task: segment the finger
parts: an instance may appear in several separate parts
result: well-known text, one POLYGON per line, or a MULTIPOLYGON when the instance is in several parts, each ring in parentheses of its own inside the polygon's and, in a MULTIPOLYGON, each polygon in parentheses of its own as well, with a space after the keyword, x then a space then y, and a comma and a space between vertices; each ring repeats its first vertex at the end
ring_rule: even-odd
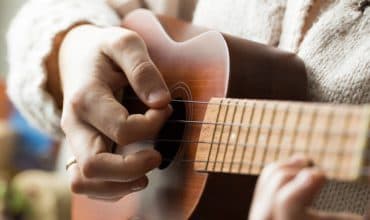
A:
POLYGON ((280 190, 276 196, 275 200, 274 209, 275 213, 274 213, 278 220, 283 220, 297 219, 302 216, 302 213, 305 213, 307 207, 313 200, 315 195, 319 190, 323 184, 325 180, 323 173, 317 169, 306 168, 302 171, 291 181, 284 186, 280 190))
POLYGON ((71 178, 71 189, 73 193, 88 195, 88 196, 105 200, 116 200, 125 196, 130 193, 139 191, 145 188, 148 184, 148 180, 146 176, 144 176, 134 181, 124 183, 120 182, 116 182, 98 181, 90 180, 81 175, 80 170, 78 165, 72 165, 69 170, 71 178))
POLYGON ((254 193, 253 200, 250 213, 249 214, 249 219, 273 219, 269 216, 271 216, 273 212, 273 199, 280 188, 290 181, 294 178, 298 171, 299 170, 294 170, 286 168, 284 169, 278 170, 275 174, 271 176, 268 182, 263 182, 259 181, 256 189, 254 193))
POLYGON ((125 73, 132 87, 141 100, 151 108, 162 108, 169 104, 171 97, 165 82, 161 74, 150 58, 144 41, 134 32, 121 28, 108 28, 105 33, 106 37, 107 37, 102 46, 102 51, 118 65, 120 66, 125 73))
POLYGON ((258 180, 256 189, 260 188, 264 188, 266 184, 270 184, 272 182, 270 181, 272 176, 280 173, 279 171, 289 170, 292 172, 297 172, 302 169, 310 165, 311 161, 306 157, 302 155, 295 155, 288 160, 283 162, 279 162, 273 163, 264 168, 258 180))
POLYGON ((145 175, 149 171, 159 166, 161 161, 161 157, 159 153, 153 149, 144 150, 124 157, 122 155, 107 153, 108 146, 104 139, 96 130, 82 122, 79 122, 74 116, 70 116, 70 124, 73 126, 65 128, 66 132, 66 137, 68 144, 72 149, 72 151, 80 167, 81 173, 86 178, 99 180, 123 182, 131 181, 145 175))
POLYGON ((173 110, 171 106, 167 106, 167 108, 163 109, 150 109, 143 115, 138 114, 130 115, 124 123, 122 123, 117 134, 117 138, 118 142, 122 145, 139 141, 146 140, 150 140, 156 137, 165 122, 171 114, 173 110))
POLYGON ((129 116, 127 111, 116 99, 109 88, 102 86, 96 85, 93 91, 85 91, 80 95, 78 94, 74 96, 71 107, 71 114, 77 113, 85 122, 94 126, 94 127, 112 140, 120 145, 126 145, 135 141, 142 140, 146 138, 154 138, 164 123, 170 115, 172 111, 171 106, 166 106, 166 108, 160 109, 150 109, 143 115, 133 115, 129 116))
POLYGON ((125 182, 132 181, 141 177, 153 169, 159 166, 161 161, 161 157, 159 153, 153 149, 145 150, 123 157, 119 155, 108 153, 101 153, 89 158, 82 166, 83 166, 81 170, 84 176, 90 179, 99 180, 110 181, 114 181, 125 182))
POLYGON ((267 167, 263 170, 256 187, 253 199, 250 215, 250 219, 269 219, 272 214, 273 210, 273 199, 278 191, 282 187, 294 178, 300 170, 307 166, 309 164, 309 160, 304 157, 300 156, 294 156, 289 160, 285 162, 281 162, 272 164, 267 167))
POLYGON ((96 154, 104 152, 108 152, 109 148, 106 142, 97 130, 87 124, 79 119, 77 115, 76 115, 68 109, 64 108, 61 120, 61 126, 66 136, 66 141, 77 161, 81 164, 83 160, 87 158, 96 154))

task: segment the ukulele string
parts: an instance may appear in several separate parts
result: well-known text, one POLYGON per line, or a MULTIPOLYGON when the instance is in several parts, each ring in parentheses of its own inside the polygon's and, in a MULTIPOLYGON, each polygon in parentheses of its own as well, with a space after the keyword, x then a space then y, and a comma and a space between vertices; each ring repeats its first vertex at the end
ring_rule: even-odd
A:
MULTIPOLYGON (((207 122, 188 120, 169 120, 165 123, 170 123, 174 124, 175 123, 199 125, 212 125, 219 126, 217 125, 236 127, 244 128, 269 129, 279 131, 288 131, 288 129, 281 125, 277 126, 259 125, 247 125, 240 123, 233 123, 235 122, 230 123, 212 122, 207 122)), ((174 103, 183 103, 203 105, 210 105, 223 106, 230 107, 230 106, 237 107, 241 106, 237 103, 219 103, 207 101, 183 100, 176 99, 172 99, 171 102, 174 103)), ((335 131, 315 131, 315 133, 321 132, 321 134, 326 135, 332 135, 350 137, 356 135, 356 131, 348 131, 341 131, 343 132, 335 131)), ((263 106, 255 106, 255 108, 263 108, 267 109, 271 108, 271 110, 279 110, 274 107, 270 107, 265 105, 263 106)), ((310 128, 297 128, 298 132, 311 132, 310 128)), ((125 97, 124 100, 139 101, 138 97, 125 97)), ((344 112, 337 112, 336 115, 340 115, 340 113, 345 114, 344 112)), ((367 137, 370 138, 370 130, 367 134, 367 137)), ((289 109, 290 112, 294 109, 289 109)))
MULTIPOLYGON (((282 145, 266 146, 266 144, 253 144, 231 143, 222 142, 200 141, 186 140, 178 139, 180 140, 172 139, 158 139, 154 140, 144 140, 137 143, 140 143, 153 145, 163 143, 189 144, 197 144, 218 145, 222 146, 223 145, 225 146, 225 150, 227 150, 228 146, 232 146, 239 149, 244 148, 255 148, 262 149, 275 150, 279 149, 281 152, 293 150, 297 153, 316 153, 320 152, 321 154, 322 150, 320 149, 311 149, 307 151, 306 149, 301 149, 294 147, 297 149, 294 149, 293 145, 282 145)), ((366 156, 370 156, 370 150, 362 150, 361 152, 340 150, 340 152, 337 151, 327 146, 321 146, 326 149, 324 154, 330 154, 340 156, 345 156, 349 154, 355 154, 359 153, 366 156)))
MULTIPOLYGON (((236 161, 226 161, 214 160, 204 160, 176 159, 162 158, 162 160, 168 162, 172 162, 176 164, 193 164, 198 163, 207 164, 216 164, 214 165, 221 164, 230 165, 229 171, 232 170, 234 165, 239 165, 253 167, 250 169, 257 168, 263 169, 269 163, 258 162, 236 161)), ((352 151, 350 152, 340 151, 340 153, 333 150, 329 150, 330 148, 325 151, 325 154, 335 154, 336 156, 352 154, 357 153, 352 151)), ((363 166, 359 172, 363 176, 370 176, 370 166, 363 166)), ((175 141, 186 144, 212 144, 211 142, 187 141, 179 140, 175 141)), ((152 142, 150 143, 161 142, 174 142, 170 139, 160 139, 158 140, 148 140, 145 142, 152 142)), ((336 167, 324 167, 318 166, 321 170, 328 172, 332 171, 336 171, 336 167)), ((280 153, 284 155, 284 151, 282 150, 292 150, 289 148, 283 148, 276 146, 274 147, 280 149, 280 153)), ((321 150, 315 149, 308 152, 302 150, 303 153, 309 153, 322 152, 321 150)), ((242 146, 249 147, 258 147, 255 145, 247 146, 246 144, 242 146)), ((370 155, 370 151, 364 152, 368 155, 370 155)), ((300 153, 300 151, 295 151, 294 154, 300 153)), ((287 158, 294 155, 285 155, 287 158)), ((268 147, 269 150, 274 148, 268 147)), ((362 155, 365 154, 361 151, 362 155)), ((225 142, 220 144, 226 144, 225 142)), ((214 145, 218 143, 213 143, 214 145)), ((222 169, 221 171, 226 170, 222 169)), ((269 161, 272 163, 273 161, 269 161)), ((265 146, 267 145, 262 145, 265 146)), ((241 172, 236 172, 239 173, 241 172)))
MULTIPOLYGON (((192 126, 214 125, 217 126, 219 125, 244 128, 254 128, 271 129, 279 131, 284 131, 289 130, 283 126, 275 126, 247 125, 239 123, 233 123, 208 122, 185 120, 170 120, 165 123, 177 123, 186 124, 192 126)), ((142 142, 148 142, 152 144, 160 142, 190 144, 204 144, 231 145, 235 147, 243 147, 247 148, 254 147, 258 147, 258 145, 243 144, 235 143, 219 143, 204 141, 183 140, 167 139, 158 139, 156 140, 147 140, 142 142)), ((178 160, 174 160, 166 158, 162 160, 177 163, 188 163, 192 164, 196 163, 227 164, 237 164, 257 166, 262 168, 267 164, 254 162, 236 161, 223 161, 189 160, 184 159, 178 160)), ((238 103, 220 103, 205 101, 183 100, 173 99, 170 103, 181 103, 203 105, 211 105, 222 106, 231 107, 229 106, 239 107, 238 103)), ((347 131, 346 132, 320 131, 323 135, 343 135, 350 136, 356 133, 347 131)), ((339 153, 331 148, 326 147, 325 154, 329 154, 344 155, 349 153, 352 154, 357 153, 352 151, 351 152, 341 151, 339 153)), ((293 146, 281 145, 276 145, 272 148, 278 149, 283 153, 284 150, 291 150, 293 146)), ((370 165, 368 168, 367 166, 362 168, 361 173, 365 175, 369 175, 370 171, 370 165)), ((140 100, 136 97, 129 97, 124 100, 133 100, 137 101, 140 100)), ((316 149, 312 149, 308 151, 308 153, 323 152, 316 149)), ((301 128, 297 130, 301 132, 307 132, 310 130, 301 128)), ((365 153, 370 155, 370 151, 363 152, 356 152, 359 153, 365 153)), ((265 105, 263 108, 267 109, 270 107, 265 105)), ((273 149, 265 145, 262 147, 273 149)), ((255 106, 255 108, 262 108, 261 106, 255 106)), ((289 109, 290 112, 296 109, 289 109)), ((370 131, 367 136, 370 137, 370 131)), ((299 153, 298 149, 295 153, 299 153)))
MULTIPOLYGON (((232 127, 231 129, 235 128, 248 129, 258 129, 272 131, 281 132, 279 131, 289 132, 290 130, 284 126, 280 125, 273 126, 265 125, 241 124, 243 123, 230 123, 214 122, 187 120, 169 120, 165 122, 167 123, 165 124, 186 124, 192 126, 214 125, 215 126, 228 126, 232 127)), ((312 129, 308 128, 301 127, 299 128, 291 128, 292 131, 295 130, 298 132, 306 133, 311 132, 315 134, 320 134, 324 135, 337 136, 352 137, 356 135, 356 131, 329 131, 322 129, 323 130, 318 130, 312 131, 312 129)))
MULTIPOLYGON (((239 107, 241 103, 235 102, 236 103, 231 102, 227 102, 221 103, 209 101, 193 100, 172 99, 171 99, 170 103, 183 103, 187 104, 206 105, 212 105, 226 107, 239 107)), ((253 106, 257 109, 262 108, 270 110, 280 110, 279 107, 284 109, 281 110, 285 110, 288 106, 284 106, 285 108, 278 106, 278 109, 274 106, 265 105, 263 106, 253 106)), ((140 99, 136 97, 125 97, 121 100, 126 101, 140 101, 140 99)), ((289 111, 293 112, 297 112, 300 110, 293 108, 289 108, 289 111)), ((346 113, 344 112, 337 112, 338 116, 346 115, 346 113)), ((258 101, 258 99, 249 99, 246 101, 258 101)), ((326 103, 327 105, 336 106, 335 104, 330 103, 326 103)), ((280 101, 284 103, 289 103, 286 101, 280 101)), ((272 99, 271 102, 275 102, 272 99)), ((247 104, 246 107, 250 107, 247 104)), ((327 115, 330 112, 326 112, 327 115)), ((293 101, 290 103, 294 103, 293 101)))
MULTIPOLYGON (((254 162, 250 162, 242 161, 244 162, 238 161, 240 162, 226 161, 216 161, 196 160, 187 160, 189 159, 174 160, 166 158, 161 159, 167 162, 172 162, 176 164, 191 164, 200 163, 204 164, 208 163, 213 164, 221 164, 232 165, 227 169, 219 169, 214 170, 218 172, 226 171, 230 171, 229 172, 233 170, 233 165, 237 165, 241 164, 243 166, 249 166, 253 167, 250 169, 256 169, 254 168, 262 169, 269 165, 269 163, 254 162)), ((370 166, 365 166, 360 169, 359 173, 363 176, 370 176, 370 166)), ((336 171, 336 167, 323 167, 319 165, 315 164, 315 167, 327 172, 336 171)), ((203 172, 212 172, 212 170, 206 170, 203 172)), ((243 173, 238 171, 234 173, 243 173)), ((275 161, 271 161, 271 163, 273 162, 275 161)))

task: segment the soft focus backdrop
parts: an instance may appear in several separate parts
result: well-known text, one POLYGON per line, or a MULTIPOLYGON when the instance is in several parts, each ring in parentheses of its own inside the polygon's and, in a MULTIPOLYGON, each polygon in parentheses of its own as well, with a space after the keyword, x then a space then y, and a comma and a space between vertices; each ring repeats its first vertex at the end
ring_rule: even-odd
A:
POLYGON ((10 22, 22 5, 27 0, 0 0, 0 147, 1 151, 0 156, 0 220, 68 220, 70 211, 70 194, 67 181, 64 177, 60 177, 54 171, 54 162, 56 158, 59 145, 51 140, 46 136, 40 133, 29 125, 10 103, 5 93, 5 77, 8 72, 6 44, 6 35, 10 22))
POLYGON ((6 62, 6 44, 5 42, 6 32, 8 28, 10 20, 14 15, 16 11, 21 5, 26 0, 0 0, 0 77, 3 77, 7 72, 8 68, 6 62))

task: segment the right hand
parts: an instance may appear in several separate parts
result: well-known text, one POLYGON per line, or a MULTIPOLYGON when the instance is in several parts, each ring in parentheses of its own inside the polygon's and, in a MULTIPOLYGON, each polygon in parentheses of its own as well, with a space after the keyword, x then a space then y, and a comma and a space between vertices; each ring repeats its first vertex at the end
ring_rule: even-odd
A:
POLYGON ((123 146, 142 140, 154 138, 171 113, 170 100, 170 94, 160 73, 149 57, 145 43, 135 32, 118 27, 99 28, 92 25, 82 25, 74 28, 68 32, 63 41, 59 53, 59 69, 63 95, 62 128, 66 136, 67 143, 78 162, 67 169, 71 176, 71 188, 73 192, 86 195, 94 199, 115 201, 130 193, 143 189, 149 183, 145 173, 159 166, 161 159, 160 154, 152 148, 125 156, 110 153, 110 148, 113 142, 123 146), (128 111, 117 100, 115 96, 126 85, 131 86, 139 97, 150 109, 144 114, 129 115, 128 111))
POLYGON ((332 213, 315 210, 309 207, 317 194, 322 187, 326 179, 323 172, 318 168, 310 166, 313 162, 303 156, 295 156, 286 161, 274 163, 264 168, 258 180, 255 190, 252 204, 248 219, 255 220, 342 220, 359 220, 364 219, 360 216, 349 213, 332 213))

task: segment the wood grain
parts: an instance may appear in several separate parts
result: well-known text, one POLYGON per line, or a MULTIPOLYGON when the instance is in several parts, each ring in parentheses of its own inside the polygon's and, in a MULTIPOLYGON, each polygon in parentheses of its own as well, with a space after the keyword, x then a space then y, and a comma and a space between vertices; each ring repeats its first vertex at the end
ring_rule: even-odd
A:
POLYGON ((368 157, 369 121, 370 121, 369 106, 324 104, 274 101, 229 99, 213 98, 208 106, 202 128, 197 149, 195 169, 199 171, 245 174, 259 174, 264 166, 274 161, 287 159, 294 154, 303 154, 312 159, 315 164, 325 171, 329 178, 347 181, 361 180, 364 175, 363 171, 368 157))
MULTIPOLYGON (((159 21, 152 13, 144 10, 138 10, 126 16, 123 22, 123 26, 137 32, 143 39, 147 45, 150 56, 162 74, 171 92, 173 98, 191 101, 185 105, 186 115, 182 120, 203 121, 207 106, 196 102, 208 102, 213 97, 288 99, 303 100, 306 96, 306 73, 302 61, 293 54, 250 41, 230 36, 166 17, 160 17, 159 21)), ((198 145, 182 143, 176 156, 169 167, 163 170, 154 170, 149 174, 149 187, 141 192, 129 196, 114 204, 94 201, 81 196, 74 195, 72 212, 74 220, 87 219, 93 220, 108 219, 115 220, 128 219, 171 220, 176 219, 246 219, 253 192, 256 177, 215 173, 196 172, 193 166, 198 145), (234 186, 225 190, 225 185, 234 186)), ((201 126, 187 124, 183 136, 183 141, 198 142, 201 126)), ((219 159, 229 159, 230 155, 221 144, 213 152, 212 157, 219 159)), ((244 108, 231 108, 227 111, 236 116, 234 120, 242 120, 239 113, 244 108)), ((208 164, 209 167, 226 170, 230 168, 226 162, 222 164, 208 164)), ((138 108, 131 104, 124 103, 131 113, 138 113, 138 108)), ((235 137, 216 134, 224 141, 233 141, 235 137)), ((240 152, 235 152, 234 158, 240 158, 240 152)), ((226 115, 226 109, 222 108, 222 114, 226 115)), ((233 120, 232 115, 225 120, 233 120)), ((246 117, 250 111, 246 109, 246 117)), ((233 169, 239 169, 236 165, 233 169)))

